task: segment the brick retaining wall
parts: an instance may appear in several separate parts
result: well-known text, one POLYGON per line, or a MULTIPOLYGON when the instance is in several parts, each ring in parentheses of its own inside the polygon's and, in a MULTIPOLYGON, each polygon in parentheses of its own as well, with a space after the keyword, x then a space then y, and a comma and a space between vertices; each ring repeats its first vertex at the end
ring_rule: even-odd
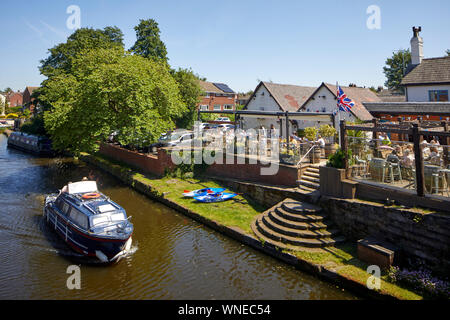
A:
POLYGON ((171 162, 171 156, 163 149, 159 149, 157 156, 149 154, 144 154, 119 147, 119 146, 111 144, 101 144, 99 152, 104 155, 108 157, 122 162, 148 173, 154 174, 160 177, 164 175, 166 169, 172 169, 176 166, 171 162))

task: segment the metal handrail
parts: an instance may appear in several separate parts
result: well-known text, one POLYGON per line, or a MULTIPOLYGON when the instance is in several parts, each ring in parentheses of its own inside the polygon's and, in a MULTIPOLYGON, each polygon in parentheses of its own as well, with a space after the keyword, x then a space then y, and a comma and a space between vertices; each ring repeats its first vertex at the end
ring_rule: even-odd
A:
POLYGON ((306 157, 316 146, 317 145, 313 145, 305 154, 300 160, 297 164, 297 168, 299 165, 300 163, 301 165, 301 163, 306 157))

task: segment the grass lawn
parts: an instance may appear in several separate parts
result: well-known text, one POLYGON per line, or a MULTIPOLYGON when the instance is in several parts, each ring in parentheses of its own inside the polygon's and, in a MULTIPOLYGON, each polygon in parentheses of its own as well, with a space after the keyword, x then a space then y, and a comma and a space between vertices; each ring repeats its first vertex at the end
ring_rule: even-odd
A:
MULTIPOLYGON (((189 198, 181 197, 185 189, 190 191, 207 187, 220 187, 225 188, 225 186, 216 181, 206 178, 201 179, 197 178, 182 179, 169 177, 160 178, 138 172, 127 165, 104 157, 99 155, 95 155, 96 160, 121 171, 131 172, 133 179, 151 186, 154 191, 175 203, 181 205, 206 218, 228 227, 238 227, 246 233, 252 235, 251 224, 257 215, 268 209, 243 195, 239 195, 231 200, 215 203, 201 203, 189 198)), ((366 272, 368 265, 357 259, 356 244, 346 243, 319 251, 289 251, 289 253, 309 262, 327 267, 345 277, 366 285, 367 280, 370 275, 366 272)), ((414 300, 423 299, 423 297, 409 290, 387 281, 387 275, 384 271, 381 276, 381 286, 380 291, 404 300, 414 300)))
MULTIPOLYGON (((369 265, 361 261, 357 257, 357 248, 356 244, 347 243, 343 244, 340 244, 335 247, 331 247, 323 250, 323 252, 313 252, 301 251, 289 252, 304 260, 320 265, 324 266, 332 270, 345 277, 365 285, 370 275, 366 272, 369 265)), ((424 298, 422 296, 408 289, 387 281, 387 272, 383 271, 382 270, 380 287, 380 291, 403 300, 420 300, 424 298)))
POLYGON ((248 234, 252 234, 250 225, 255 216, 263 212, 266 208, 249 199, 245 198, 242 194, 227 201, 214 203, 202 203, 190 198, 184 198, 182 195, 185 189, 190 191, 207 187, 216 188, 226 188, 218 182, 208 179, 204 179, 190 178, 185 180, 181 179, 167 177, 162 179, 149 177, 139 173, 135 173, 134 178, 142 182, 150 184, 160 192, 165 194, 164 197, 193 211, 209 219, 229 227, 238 227, 248 234))

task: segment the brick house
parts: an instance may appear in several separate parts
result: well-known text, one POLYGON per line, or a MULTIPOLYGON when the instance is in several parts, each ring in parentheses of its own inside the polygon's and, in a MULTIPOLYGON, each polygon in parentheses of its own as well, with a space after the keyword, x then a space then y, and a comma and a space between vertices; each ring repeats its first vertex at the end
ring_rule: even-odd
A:
POLYGON ((205 93, 205 95, 201 97, 198 107, 202 110, 207 111, 207 110, 212 111, 235 110, 237 94, 225 84, 221 83, 214 83, 200 80, 199 83, 200 86, 205 93))
POLYGON ((22 106, 23 104, 23 96, 21 92, 10 92, 6 97, 7 102, 9 107, 13 107, 22 106))
POLYGON ((39 87, 31 87, 27 86, 23 93, 23 106, 30 109, 30 111, 33 111, 35 107, 34 102, 33 104, 34 98, 31 97, 31 96, 34 90, 38 88, 39 87))

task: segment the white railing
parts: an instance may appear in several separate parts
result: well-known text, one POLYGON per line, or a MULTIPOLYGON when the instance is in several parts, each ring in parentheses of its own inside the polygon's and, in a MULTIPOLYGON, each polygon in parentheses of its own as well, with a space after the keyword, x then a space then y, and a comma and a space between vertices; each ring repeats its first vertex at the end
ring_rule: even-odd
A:
POLYGON ((316 146, 317 145, 312 145, 312 146, 302 157, 297 164, 297 168, 299 166, 306 157, 316 146))

